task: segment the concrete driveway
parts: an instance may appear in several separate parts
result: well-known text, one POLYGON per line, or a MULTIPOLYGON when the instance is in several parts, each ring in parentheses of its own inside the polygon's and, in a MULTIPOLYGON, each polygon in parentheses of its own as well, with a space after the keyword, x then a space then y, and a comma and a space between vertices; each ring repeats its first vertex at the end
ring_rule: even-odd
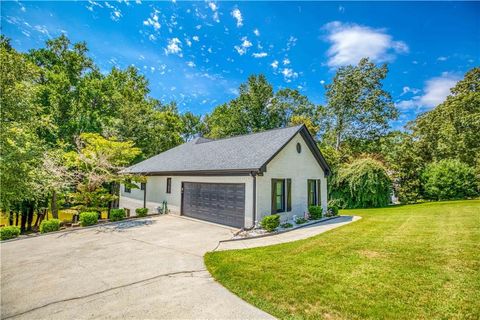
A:
POLYGON ((204 253, 214 249, 219 241, 231 237, 233 229, 207 223, 170 216, 162 216, 149 219, 137 220, 71 232, 59 233, 1 244, 1 319, 65 319, 120 318, 149 319, 156 318, 181 319, 215 318, 220 319, 271 318, 271 316, 246 303, 214 281, 206 270, 203 260, 204 253))

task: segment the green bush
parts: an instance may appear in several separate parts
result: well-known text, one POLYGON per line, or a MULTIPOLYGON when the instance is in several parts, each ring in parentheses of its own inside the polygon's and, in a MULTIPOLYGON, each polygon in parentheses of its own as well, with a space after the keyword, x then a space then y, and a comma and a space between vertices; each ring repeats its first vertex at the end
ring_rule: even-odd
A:
POLYGON ((380 207, 387 206, 390 202, 392 191, 392 181, 384 165, 377 160, 368 157, 355 160, 348 164, 343 165, 339 170, 337 174, 332 177, 332 191, 331 196, 341 208, 359 208, 380 207))
POLYGON ((89 226, 97 224, 98 220, 98 212, 84 212, 80 213, 80 221, 82 226, 89 226))
POLYGON ((310 219, 313 220, 317 220, 322 218, 322 216, 323 210, 321 206, 309 206, 308 210, 310 219))
POLYGON ((460 199, 474 196, 478 194, 476 183, 475 170, 467 165, 457 160, 447 159, 427 165, 422 175, 423 188, 426 198, 436 200, 460 199))
POLYGON ((338 206, 334 205, 330 205, 332 206, 328 206, 327 211, 327 216, 329 217, 333 216, 337 216, 339 211, 339 210, 338 206))
POLYGON ((20 228, 16 226, 7 226, 0 228, 0 239, 2 240, 6 240, 18 237, 19 234, 20 236, 20 228))
POLYGON ((305 219, 306 218, 300 217, 296 219, 295 222, 297 224, 303 224, 307 222, 307 220, 305 219))
POLYGON ((126 216, 125 210, 123 209, 112 209, 110 213, 110 221, 118 221, 123 220, 126 216))
POLYGON ((136 212, 136 216, 139 217, 143 217, 147 216, 148 210, 148 208, 138 208, 134 211, 136 212))
POLYGON ((262 228, 269 232, 271 232, 275 230, 280 224, 280 215, 276 214, 272 215, 264 216, 260 224, 262 228))
POLYGON ((293 227, 294 226, 290 223, 283 223, 285 224, 281 224, 281 227, 285 229, 293 227))
POLYGON ((58 219, 52 219, 48 220, 43 220, 40 225, 40 231, 41 233, 45 233, 57 231, 60 229, 60 220, 58 219))

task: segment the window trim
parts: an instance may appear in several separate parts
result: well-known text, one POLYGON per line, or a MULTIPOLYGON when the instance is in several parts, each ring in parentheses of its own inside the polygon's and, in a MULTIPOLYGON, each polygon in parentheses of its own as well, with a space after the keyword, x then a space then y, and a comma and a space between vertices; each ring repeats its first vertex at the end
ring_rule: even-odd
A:
POLYGON ((318 184, 317 179, 307 179, 307 205, 310 206, 317 206, 318 204, 318 184), (311 200, 311 195, 313 195, 313 202, 309 201, 311 200), (313 190, 311 190, 311 185, 313 185, 313 190))
POLYGON ((167 177, 166 184, 166 192, 167 194, 171 194, 171 183, 172 179, 171 177, 167 177))
POLYGON ((272 204, 271 213, 274 214, 286 212, 287 208, 286 197, 286 179, 272 179, 272 187, 271 194, 272 200, 271 198, 272 204), (277 183, 280 183, 278 182, 282 183, 282 191, 281 195, 279 195, 277 195, 277 183), (277 208, 276 203, 277 205, 277 197, 281 196, 281 201, 282 205, 281 208, 277 208))

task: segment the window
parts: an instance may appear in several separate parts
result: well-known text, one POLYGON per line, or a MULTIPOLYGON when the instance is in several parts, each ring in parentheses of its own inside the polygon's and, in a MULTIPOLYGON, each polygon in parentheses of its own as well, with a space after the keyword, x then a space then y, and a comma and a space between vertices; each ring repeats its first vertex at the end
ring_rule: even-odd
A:
POLYGON ((140 188, 140 189, 144 191, 146 188, 146 183, 141 183, 140 188))
POLYGON ((319 205, 321 204, 320 181, 321 180, 317 180, 309 179, 308 181, 307 179, 308 191, 308 206, 312 206, 319 205))
POLYGON ((272 179, 272 214, 281 212, 285 212, 285 203, 287 206, 287 210, 291 211, 292 201, 290 194, 291 188, 291 179, 284 180, 286 179, 272 179), (288 197, 285 197, 285 194, 288 189, 288 197), (286 183, 286 189, 285 186, 285 181, 286 183))
POLYGON ((301 153, 301 144, 299 143, 296 144, 296 149, 298 153, 301 153))
POLYGON ((166 191, 166 193, 171 193, 171 178, 167 178, 166 191))
POLYGON ((126 180, 125 184, 124 185, 124 192, 126 193, 130 193, 131 191, 131 187, 130 189, 129 185, 131 182, 130 180, 126 180))

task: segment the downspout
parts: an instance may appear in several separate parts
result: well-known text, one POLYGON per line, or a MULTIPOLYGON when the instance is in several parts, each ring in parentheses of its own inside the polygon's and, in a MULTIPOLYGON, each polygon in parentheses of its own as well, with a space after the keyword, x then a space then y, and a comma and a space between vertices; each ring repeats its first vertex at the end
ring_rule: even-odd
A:
POLYGON ((146 208, 146 196, 147 184, 145 181, 144 186, 144 195, 143 208, 146 208))
POLYGON ((256 222, 256 174, 255 172, 251 172, 251 174, 253 178, 253 211, 252 209, 253 217, 252 223, 253 225, 253 229, 256 225, 255 226, 256 222))

